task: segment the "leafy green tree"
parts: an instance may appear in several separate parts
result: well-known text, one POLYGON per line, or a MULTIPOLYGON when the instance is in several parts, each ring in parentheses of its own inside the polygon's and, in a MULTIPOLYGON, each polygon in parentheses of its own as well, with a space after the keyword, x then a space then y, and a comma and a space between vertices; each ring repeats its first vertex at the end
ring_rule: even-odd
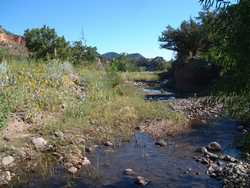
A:
POLYGON ((214 17, 210 23, 204 24, 206 29, 209 33, 210 41, 212 39, 213 45, 206 54, 209 58, 208 60, 215 62, 220 65, 223 69, 223 73, 224 77, 227 81, 222 86, 231 91, 238 91, 245 88, 250 88, 250 65, 249 61, 250 57, 250 17, 250 1, 246 0, 242 0, 237 4, 231 5, 226 8, 218 10, 214 17), (233 85, 230 83, 234 83, 233 85))
POLYGON ((138 71, 140 69, 130 60, 129 60, 128 56, 126 54, 122 54, 119 58, 114 59, 111 63, 111 70, 115 71, 126 72, 126 71, 130 72, 134 71, 138 71))
POLYGON ((215 7, 219 8, 228 6, 231 2, 238 2, 241 0, 234 0, 236 1, 230 0, 232 1, 228 0, 198 0, 204 5, 208 8, 215 5, 215 7))
POLYGON ((24 34, 26 41, 26 45, 30 52, 32 52, 33 57, 38 58, 47 59, 51 59, 55 58, 64 60, 65 59, 69 56, 69 44, 65 39, 64 37, 59 37, 56 32, 55 29, 53 29, 47 26, 43 26, 42 28, 38 28, 30 29, 32 30, 27 29, 24 34))
POLYGON ((88 46, 81 41, 75 41, 71 47, 71 59, 74 64, 80 64, 88 62, 95 62, 97 59, 99 55, 97 52, 97 48, 95 47, 88 46))
POLYGON ((163 48, 177 52, 177 59, 181 60, 182 62, 186 60, 188 58, 192 58, 198 55, 203 51, 207 50, 209 48, 210 44, 209 40, 206 32, 205 34, 201 23, 195 21, 195 20, 191 19, 188 21, 183 21, 180 27, 180 28, 175 29, 170 26, 167 26, 166 30, 162 32, 161 37, 160 35, 159 40, 161 43, 161 48, 163 48))

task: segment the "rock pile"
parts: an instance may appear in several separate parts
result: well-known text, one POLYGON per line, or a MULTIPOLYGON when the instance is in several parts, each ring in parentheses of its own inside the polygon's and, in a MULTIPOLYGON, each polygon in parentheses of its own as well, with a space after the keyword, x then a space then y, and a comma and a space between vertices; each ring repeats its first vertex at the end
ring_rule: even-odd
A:
POLYGON ((203 98, 195 98, 181 99, 177 99, 173 101, 170 102, 170 104, 173 110, 175 111, 182 112, 186 115, 188 119, 192 120, 196 119, 201 120, 210 120, 218 118, 223 111, 223 105, 214 101, 214 100, 205 97, 203 98))
POLYGON ((202 155, 198 157, 194 157, 195 160, 207 166, 207 174, 211 177, 218 179, 223 179, 225 188, 230 188, 239 187, 241 188, 250 187, 250 164, 238 160, 231 156, 223 154, 222 152, 222 148, 219 143, 215 142, 211 142, 208 146, 197 149, 197 152, 200 152, 202 155))

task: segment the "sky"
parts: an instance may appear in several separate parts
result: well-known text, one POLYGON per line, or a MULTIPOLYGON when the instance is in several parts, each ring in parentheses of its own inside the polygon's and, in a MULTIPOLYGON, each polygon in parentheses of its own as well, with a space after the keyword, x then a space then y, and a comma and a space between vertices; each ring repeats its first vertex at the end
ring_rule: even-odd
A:
POLYGON ((55 28, 58 34, 65 37, 68 41, 80 40, 84 32, 84 37, 88 45, 96 46, 100 54, 112 51, 120 53, 122 52, 131 53, 140 53, 146 57, 153 57, 160 56, 170 60, 173 56, 173 52, 164 49, 160 49, 159 45, 158 38, 167 25, 178 27, 182 21, 191 17, 197 16, 202 7, 197 0, 1 0, 0 23, 4 28, 16 34, 22 35, 27 28, 36 28, 45 25, 55 28))

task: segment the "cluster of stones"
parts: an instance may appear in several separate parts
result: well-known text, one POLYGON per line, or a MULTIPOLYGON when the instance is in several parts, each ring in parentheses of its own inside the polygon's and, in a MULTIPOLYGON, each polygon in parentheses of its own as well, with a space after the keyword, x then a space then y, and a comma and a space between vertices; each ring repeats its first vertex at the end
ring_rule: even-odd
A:
POLYGON ((223 179, 224 183, 224 187, 229 188, 234 187, 238 187, 242 188, 246 187, 250 187, 250 165, 247 163, 238 160, 231 156, 223 154, 222 149, 219 143, 215 142, 211 142, 208 146, 196 149, 198 150, 196 151, 202 153, 202 155, 197 157, 196 155, 194 158, 195 160, 207 166, 207 174, 211 177, 218 179, 223 179))
POLYGON ((192 120, 196 119, 201 120, 210 120, 218 118, 222 113, 223 111, 223 105, 207 98, 189 98, 187 99, 177 99, 171 102, 171 105, 174 111, 183 112, 184 112, 188 119, 192 120))

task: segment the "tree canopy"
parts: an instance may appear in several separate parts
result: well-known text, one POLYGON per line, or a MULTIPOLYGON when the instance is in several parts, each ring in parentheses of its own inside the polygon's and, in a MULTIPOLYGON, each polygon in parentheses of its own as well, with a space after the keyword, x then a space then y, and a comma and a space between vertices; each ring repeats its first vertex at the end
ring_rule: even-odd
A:
POLYGON ((55 30, 47 26, 43 26, 42 28, 35 28, 30 30, 28 29, 25 31, 24 36, 26 40, 26 45, 35 58, 52 59, 52 58, 65 59, 68 57, 69 53, 69 43, 64 39, 66 38, 58 36, 55 30))
POLYGON ((198 55, 203 51, 207 49, 210 45, 207 34, 204 32, 202 23, 198 22, 191 18, 189 21, 183 21, 180 26, 179 28, 175 29, 173 27, 169 26, 166 27, 166 30, 164 30, 159 38, 161 48, 163 48, 177 52, 177 59, 184 60, 187 58, 192 58, 198 55))

